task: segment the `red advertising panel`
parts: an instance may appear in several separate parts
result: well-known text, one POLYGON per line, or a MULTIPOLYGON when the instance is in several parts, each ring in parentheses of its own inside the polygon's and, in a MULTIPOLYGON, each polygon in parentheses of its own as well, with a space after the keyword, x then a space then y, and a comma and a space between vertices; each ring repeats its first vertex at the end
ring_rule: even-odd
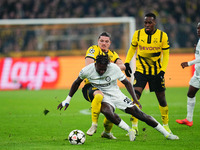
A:
POLYGON ((59 65, 58 58, 44 57, 36 57, 34 58, 6 58, 0 59, 0 89, 3 90, 8 90, 24 88, 25 89, 37 89, 35 90, 46 88, 54 88, 58 80, 59 76, 59 65))
MULTIPOLYGON (((4 90, 27 89, 34 90, 45 89, 69 89, 76 78, 77 78, 80 71, 85 65, 85 61, 84 56, 65 56, 61 57, 41 57, 19 58, 0 58, 0 90, 4 90)), ((188 67, 182 70, 181 62, 185 61, 189 61, 194 58, 194 54, 171 54, 170 57, 168 66, 166 71, 165 78, 166 87, 177 87, 188 86, 188 83, 194 71, 194 66, 188 67)), ((125 56, 120 56, 120 57, 124 63, 124 59, 125 61, 125 56)), ((120 87, 124 87, 120 81, 118 83, 120 87)), ((81 88, 84 84, 84 81, 80 86, 81 88)))

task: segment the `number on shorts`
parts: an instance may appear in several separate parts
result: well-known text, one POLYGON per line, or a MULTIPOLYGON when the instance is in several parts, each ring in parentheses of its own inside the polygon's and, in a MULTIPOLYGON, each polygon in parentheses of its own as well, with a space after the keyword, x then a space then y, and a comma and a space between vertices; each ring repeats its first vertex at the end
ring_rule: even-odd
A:
POLYGON ((132 102, 129 98, 126 97, 124 100, 124 102, 126 102, 128 104, 132 102))

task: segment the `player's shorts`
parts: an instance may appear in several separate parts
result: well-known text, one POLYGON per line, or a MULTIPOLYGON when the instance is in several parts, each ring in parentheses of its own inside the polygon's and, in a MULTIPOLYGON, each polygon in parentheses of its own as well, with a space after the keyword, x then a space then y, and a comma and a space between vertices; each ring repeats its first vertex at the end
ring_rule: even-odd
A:
POLYGON ((200 89, 200 79, 193 75, 194 76, 190 79, 189 84, 194 87, 200 89))
POLYGON ((123 111, 127 108, 133 107, 134 105, 132 101, 132 100, 125 96, 122 92, 118 92, 111 96, 106 94, 107 93, 104 93, 104 97, 102 101, 103 102, 105 102, 111 105, 115 109, 117 108, 123 110, 123 111))
POLYGON ((98 88, 94 87, 90 84, 84 84, 86 85, 82 88, 82 92, 84 97, 87 101, 92 102, 92 101, 94 98, 93 94, 96 90, 100 90, 98 88))
POLYGON ((137 71, 134 74, 134 80, 133 87, 142 87, 144 89, 147 83, 149 84, 150 93, 151 92, 160 92, 165 91, 166 87, 165 89, 165 80, 160 78, 160 77, 153 75, 145 75, 137 71))

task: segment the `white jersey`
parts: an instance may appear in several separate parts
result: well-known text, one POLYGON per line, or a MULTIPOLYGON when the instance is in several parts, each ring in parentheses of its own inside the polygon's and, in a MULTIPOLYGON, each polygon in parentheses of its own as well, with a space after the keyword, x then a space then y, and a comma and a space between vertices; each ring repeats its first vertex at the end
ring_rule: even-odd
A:
POLYGON ((88 79, 92 86, 97 88, 103 92, 104 96, 102 102, 104 102, 108 103, 114 107, 114 110, 116 107, 122 110, 124 110, 128 107, 132 107, 133 105, 132 101, 122 93, 117 84, 117 78, 119 81, 123 81, 126 77, 124 74, 116 64, 112 63, 108 64, 106 72, 102 75, 101 76, 96 72, 95 65, 94 63, 91 64, 83 68, 79 74, 79 76, 83 81, 86 77, 88 79))
POLYGON ((106 72, 102 75, 101 76, 96 72, 95 65, 94 63, 91 64, 83 68, 79 74, 79 76, 83 81, 86 77, 92 85, 100 90, 105 94, 107 94, 113 96, 117 94, 119 92, 121 92, 117 84, 117 79, 120 81, 124 80, 126 77, 117 65, 113 63, 108 64, 106 72))
POLYGON ((188 63, 189 67, 190 66, 194 64, 195 64, 195 69, 194 76, 200 79, 200 39, 199 39, 196 47, 195 54, 195 59, 189 62, 188 63))

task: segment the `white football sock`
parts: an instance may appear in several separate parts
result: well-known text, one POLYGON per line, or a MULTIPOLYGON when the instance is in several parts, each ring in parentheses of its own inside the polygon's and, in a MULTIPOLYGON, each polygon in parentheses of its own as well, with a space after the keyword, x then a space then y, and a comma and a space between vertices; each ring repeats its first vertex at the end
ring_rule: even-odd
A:
POLYGON ((161 133, 166 137, 168 134, 169 136, 169 132, 167 132, 163 126, 159 123, 158 124, 155 128, 155 129, 161 133))
POLYGON ((119 127, 129 132, 129 131, 131 128, 121 119, 120 123, 118 124, 118 128, 119 127))
POLYGON ((194 108, 196 101, 196 97, 190 98, 191 97, 187 97, 187 117, 186 117, 189 122, 193 121, 193 114, 194 108))

